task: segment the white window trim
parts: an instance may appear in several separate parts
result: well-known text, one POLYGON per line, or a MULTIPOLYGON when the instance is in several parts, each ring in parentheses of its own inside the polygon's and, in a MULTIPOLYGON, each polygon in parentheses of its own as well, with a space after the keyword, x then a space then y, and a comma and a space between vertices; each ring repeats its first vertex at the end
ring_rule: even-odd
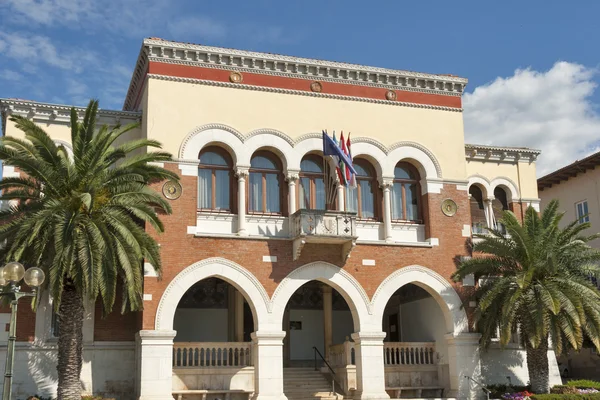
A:
POLYGON ((575 206, 575 214, 576 218, 581 225, 581 223, 590 222, 590 217, 589 204, 587 200, 588 199, 584 199, 575 203, 574 208, 575 206), (579 215, 578 210, 578 205, 579 205, 582 204, 582 210, 583 208, 583 204, 586 204, 588 209, 587 216, 584 218, 587 220, 580 221, 581 216, 579 215))

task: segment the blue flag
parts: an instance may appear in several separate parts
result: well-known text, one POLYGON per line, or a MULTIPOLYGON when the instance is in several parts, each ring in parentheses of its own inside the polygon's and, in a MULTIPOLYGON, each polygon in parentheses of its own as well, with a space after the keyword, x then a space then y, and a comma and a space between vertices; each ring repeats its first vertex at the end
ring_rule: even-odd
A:
POLYGON ((354 174, 356 174, 356 170, 354 169, 351 161, 348 157, 335 143, 324 130, 323 133, 323 154, 326 156, 333 156, 337 157, 345 163, 348 169, 354 174))

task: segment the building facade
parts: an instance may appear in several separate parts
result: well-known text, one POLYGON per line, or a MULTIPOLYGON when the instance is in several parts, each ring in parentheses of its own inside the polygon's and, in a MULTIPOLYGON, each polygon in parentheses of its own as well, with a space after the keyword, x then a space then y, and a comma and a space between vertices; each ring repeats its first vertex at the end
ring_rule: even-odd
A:
MULTIPOLYGON (((465 145, 461 101, 467 79, 449 75, 435 75, 179 43, 153 38, 144 40, 122 111, 102 111, 99 123, 142 123, 130 136, 159 140, 175 160, 163 165, 180 176, 180 183, 166 182, 154 187, 170 200, 174 213, 162 217, 167 231, 157 236, 164 266, 160 280, 151 264, 144 264, 144 310, 136 314, 102 316, 92 304, 85 327, 85 363, 82 379, 86 391, 125 398, 170 399, 175 390, 236 390, 231 396, 253 395, 258 400, 333 396, 328 376, 333 371, 337 394, 358 399, 385 399, 391 396, 476 398, 484 393, 465 377, 488 383, 527 383, 525 352, 517 345, 480 352, 470 316, 476 304, 468 298, 475 284, 472 278, 456 284, 449 279, 459 259, 468 255, 472 233, 496 224, 498 210, 510 209, 520 216, 528 205, 540 208, 534 168, 538 150, 465 145), (328 197, 328 158, 323 158, 322 129, 351 137, 351 151, 358 174, 356 189, 336 184, 328 197), (313 375, 307 367, 317 360, 324 374, 313 375)), ((20 314, 17 390, 19 394, 53 393, 56 385, 51 299, 46 298, 37 314, 20 314)), ((68 107, 4 98, 2 105, 4 135, 20 135, 6 118, 10 114, 27 115, 50 132, 56 141, 69 145, 68 107)), ((554 355, 550 352, 552 383, 560 383, 554 355)), ((10 166, 4 166, 4 177, 19 173, 10 166)))
MULTIPOLYGON (((538 188, 542 207, 546 206, 553 199, 559 200, 561 211, 565 214, 561 223, 563 227, 575 220, 591 223, 591 227, 586 233, 591 235, 600 232, 600 187, 600 153, 595 153, 589 156, 550 173, 538 179, 538 188)), ((600 379, 600 357, 591 344, 578 352, 571 351, 558 357, 560 373, 565 377, 575 377, 587 379, 600 379)), ((600 238, 590 242, 591 247, 600 248, 600 238)))

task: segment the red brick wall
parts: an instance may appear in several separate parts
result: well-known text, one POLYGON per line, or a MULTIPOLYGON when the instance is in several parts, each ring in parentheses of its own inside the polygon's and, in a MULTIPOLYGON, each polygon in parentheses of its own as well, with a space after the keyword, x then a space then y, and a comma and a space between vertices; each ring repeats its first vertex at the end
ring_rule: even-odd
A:
MULTIPOLYGON (((372 245, 356 245, 347 262, 342 263, 339 257, 339 247, 335 245, 307 244, 303 249, 301 259, 292 261, 292 241, 209 238, 202 238, 187 234, 187 227, 196 225, 197 199, 197 178, 193 176, 182 176, 181 183, 184 192, 180 198, 171 202, 174 214, 162 217, 166 231, 157 237, 161 245, 163 268, 163 279, 145 278, 145 293, 152 294, 152 301, 144 301, 143 329, 154 329, 156 311, 163 291, 176 275, 194 262, 211 257, 221 257, 234 261, 253 273, 271 296, 280 281, 296 268, 313 261, 326 261, 339 266, 354 276, 371 297, 381 282, 394 271, 403 267, 416 264, 430 268, 448 279, 455 270, 455 257, 468 254, 466 246, 467 240, 461 234, 464 225, 470 225, 470 212, 467 192, 458 190, 452 185, 446 185, 440 194, 430 194, 423 196, 424 209, 430 237, 438 238, 441 245, 431 248, 372 245), (450 197, 458 204, 458 212, 452 217, 446 217, 441 210, 441 201, 450 197), (277 263, 268 263, 261 261, 264 255, 277 256, 277 263), (364 258, 376 260, 376 267, 361 265, 364 258)), ((462 298, 467 294, 460 284, 453 284, 462 298)), ((168 164, 167 168, 179 172, 175 164, 168 164)), ((160 190, 161 185, 157 185, 155 189, 160 190)))

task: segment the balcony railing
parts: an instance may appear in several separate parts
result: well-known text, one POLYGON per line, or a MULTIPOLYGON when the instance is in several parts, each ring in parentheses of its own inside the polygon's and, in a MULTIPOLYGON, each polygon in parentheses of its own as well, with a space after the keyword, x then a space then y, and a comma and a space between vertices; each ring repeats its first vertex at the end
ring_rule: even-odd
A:
POLYGON ((176 342, 173 346, 173 367, 243 367, 253 365, 252 356, 252 343, 248 342, 176 342))
POLYGON ((294 260, 299 259, 304 244, 312 243, 338 244, 342 245, 342 258, 346 260, 357 238, 356 233, 356 214, 354 213, 318 210, 312 210, 302 209, 295 212, 291 217, 291 233, 294 240, 294 260))
POLYGON ((388 342, 384 344, 384 366, 399 365, 432 365, 436 363, 435 342, 388 342))

